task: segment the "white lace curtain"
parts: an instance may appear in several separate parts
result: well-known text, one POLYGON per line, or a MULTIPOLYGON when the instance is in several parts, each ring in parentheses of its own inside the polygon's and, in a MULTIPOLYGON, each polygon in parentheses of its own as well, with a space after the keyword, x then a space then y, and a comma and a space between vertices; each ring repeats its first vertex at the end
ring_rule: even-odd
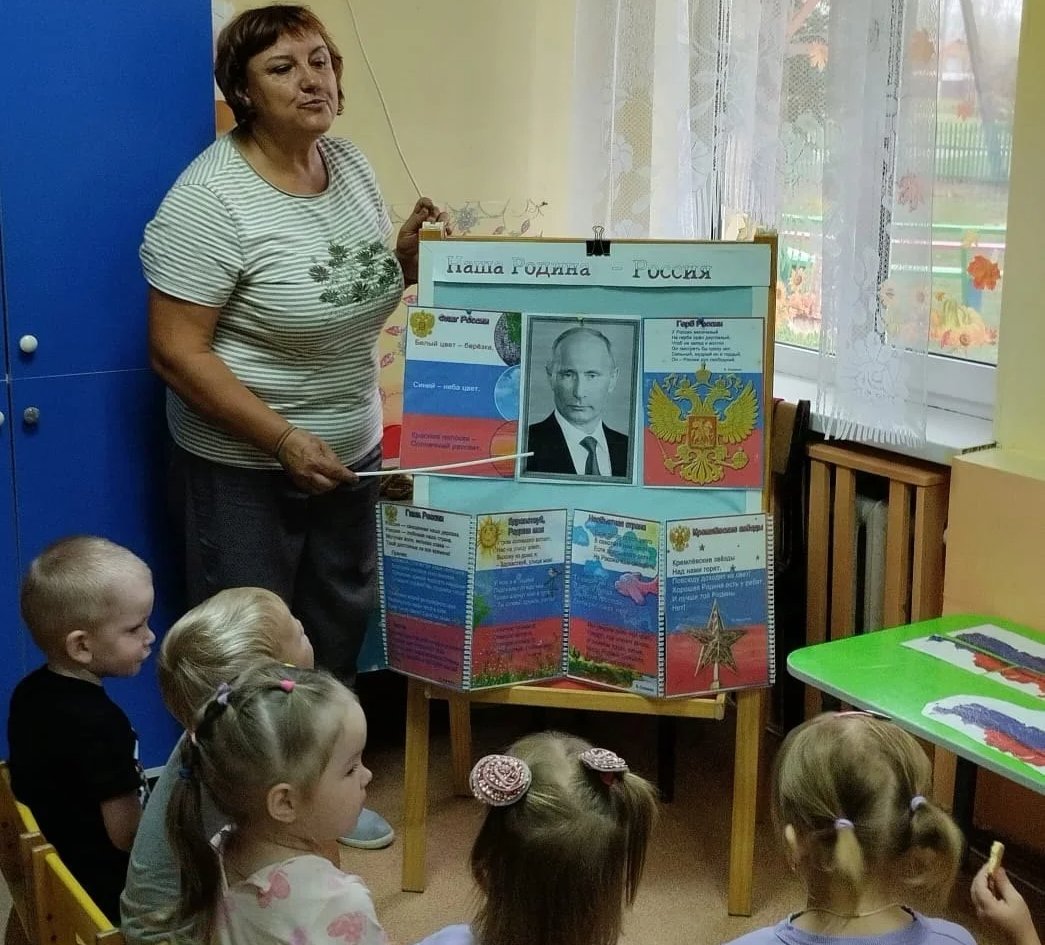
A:
POLYGON ((781 273, 808 282, 809 323, 819 336, 819 407, 828 417, 831 436, 910 445, 924 439, 926 350, 929 318, 932 191, 936 119, 938 0, 577 0, 571 223, 578 234, 599 223, 614 237, 729 238, 756 225, 775 226, 781 233, 781 273))
POLYGON ((717 235, 722 204, 748 207, 751 212, 770 219, 775 203, 777 138, 780 120, 786 0, 577 0, 572 188, 572 219, 580 229, 601 223, 612 236, 695 238, 717 235))

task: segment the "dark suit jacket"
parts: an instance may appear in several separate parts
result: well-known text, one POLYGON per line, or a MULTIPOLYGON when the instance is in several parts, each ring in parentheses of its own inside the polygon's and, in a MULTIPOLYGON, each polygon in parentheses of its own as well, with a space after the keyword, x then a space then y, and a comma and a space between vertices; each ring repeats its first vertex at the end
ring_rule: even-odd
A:
MULTIPOLYGON (((569 449, 558 422, 553 413, 544 419, 529 426, 524 451, 533 451, 534 455, 526 459, 524 471, 577 475, 569 449)), ((610 458, 612 476, 626 476, 628 471, 629 437, 602 424, 610 458)))

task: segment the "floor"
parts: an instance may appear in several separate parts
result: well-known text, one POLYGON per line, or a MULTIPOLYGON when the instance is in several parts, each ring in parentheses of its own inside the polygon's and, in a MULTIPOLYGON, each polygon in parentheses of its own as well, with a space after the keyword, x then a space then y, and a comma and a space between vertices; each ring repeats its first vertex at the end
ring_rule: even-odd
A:
MULTIPOLYGON (((664 805, 638 900, 625 925, 625 941, 655 942, 659 945, 715 945, 774 922, 802 905, 802 888, 785 863, 767 817, 758 826, 753 884, 755 911, 749 918, 726 915, 726 870, 730 809, 732 723, 729 715, 725 722, 681 721, 678 726, 676 800, 664 805)), ((470 919, 476 898, 467 867, 468 852, 484 812, 476 801, 452 796, 445 704, 434 703, 429 820, 428 887, 424 895, 400 891, 401 845, 398 841, 385 851, 344 851, 343 868, 363 876, 371 890, 379 916, 393 941, 406 945, 445 925, 470 919)), ((636 771, 652 778, 655 772, 656 724, 650 719, 583 713, 548 712, 496 706, 473 708, 475 755, 502 748, 523 732, 548 727, 573 731, 622 754, 636 771)), ((397 825, 402 819, 402 681, 377 673, 362 693, 372 727, 367 762, 375 774, 367 802, 397 825)), ((946 909, 929 910, 964 924, 982 945, 1003 945, 1003 941, 980 928, 968 905, 968 877, 961 878, 946 909)), ((1040 928, 1045 920, 1045 904, 1035 903, 1040 928)), ((6 891, 0 899, 0 916, 7 914, 6 891)))
MULTIPOLYGON (((726 912, 727 858, 730 812, 733 717, 722 722, 678 721, 676 800, 664 805, 638 900, 625 925, 625 940, 677 945, 724 943, 753 929, 773 923, 803 904, 802 887, 785 863, 767 815, 758 825, 753 886, 754 915, 730 918, 726 912)), ((467 865, 468 853, 484 812, 476 801, 452 796, 444 703, 433 703, 433 744, 430 780, 428 887, 424 894, 402 892, 399 887, 401 862, 399 844, 378 852, 345 851, 343 866, 363 876, 372 890, 379 916, 394 941, 408 944, 451 922, 468 921, 476 900, 467 865)), ((636 771, 652 779, 656 769, 654 720, 635 717, 547 711, 544 715, 513 707, 475 706, 472 714, 476 755, 500 749, 525 732, 542 727, 572 731, 622 754, 636 771)), ((368 803, 397 823, 402 815, 401 744, 378 734, 367 762, 375 772, 368 803)), ((979 925, 968 903, 968 876, 961 878, 946 909, 926 910, 964 924, 982 945, 1002 945, 1002 940, 979 925)), ((1036 902, 1038 923, 1045 928, 1045 903, 1036 902)), ((400 718, 386 720, 398 727, 400 718)))

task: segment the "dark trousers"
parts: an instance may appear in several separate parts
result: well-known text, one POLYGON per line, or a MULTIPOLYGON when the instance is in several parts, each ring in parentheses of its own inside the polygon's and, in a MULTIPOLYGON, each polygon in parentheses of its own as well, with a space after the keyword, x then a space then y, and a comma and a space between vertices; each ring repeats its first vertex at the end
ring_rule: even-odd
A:
MULTIPOLYGON (((173 483, 176 500, 181 502, 185 532, 186 580, 190 607, 223 589, 240 586, 260 586, 280 595, 303 625, 314 648, 316 663, 351 686, 369 615, 377 608, 377 544, 375 511, 379 488, 378 477, 369 477, 315 497, 298 489, 283 471, 249 469, 214 463, 174 446, 173 483)), ((359 472, 380 468, 382 451, 377 447, 351 468, 359 472)))

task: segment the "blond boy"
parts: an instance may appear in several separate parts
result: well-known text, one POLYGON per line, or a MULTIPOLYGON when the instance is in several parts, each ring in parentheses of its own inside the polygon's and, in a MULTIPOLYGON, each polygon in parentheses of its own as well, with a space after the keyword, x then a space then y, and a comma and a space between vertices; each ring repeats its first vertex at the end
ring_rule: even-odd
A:
POLYGON ((12 693, 8 726, 12 783, 16 796, 33 811, 45 836, 104 913, 115 921, 131 847, 139 824, 146 787, 138 756, 137 737, 125 713, 108 697, 101 683, 103 678, 136 676, 156 639, 148 624, 154 603, 150 568, 129 550, 101 537, 79 536, 59 540, 44 550, 31 564, 21 587, 21 613, 35 643, 43 651, 47 663, 23 679, 12 693))

